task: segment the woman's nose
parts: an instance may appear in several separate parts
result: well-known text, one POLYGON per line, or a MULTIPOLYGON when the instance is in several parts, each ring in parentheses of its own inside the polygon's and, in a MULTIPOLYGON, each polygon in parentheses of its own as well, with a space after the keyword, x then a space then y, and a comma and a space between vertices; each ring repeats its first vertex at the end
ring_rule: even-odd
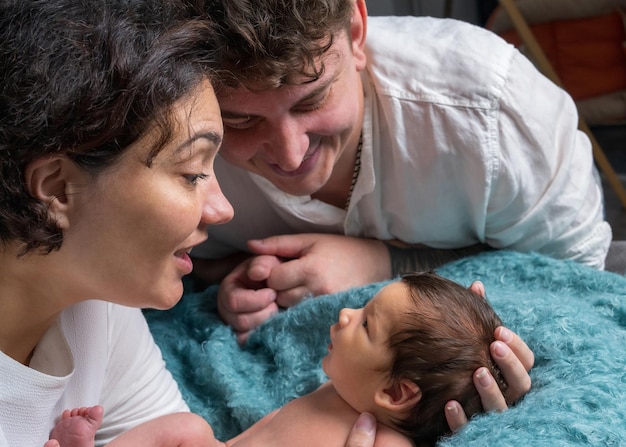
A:
POLYGON ((212 180, 214 184, 209 190, 205 196, 203 205, 201 222, 205 225, 216 225, 225 223, 229 221, 233 218, 234 212, 233 207, 223 194, 219 185, 213 175, 212 180))

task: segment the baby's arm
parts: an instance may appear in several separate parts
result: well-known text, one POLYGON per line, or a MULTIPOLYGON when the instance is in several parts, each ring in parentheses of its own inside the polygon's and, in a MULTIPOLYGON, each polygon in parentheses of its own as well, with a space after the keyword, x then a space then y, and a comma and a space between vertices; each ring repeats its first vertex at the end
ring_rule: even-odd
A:
MULTIPOLYGON (((180 412, 159 417, 134 427, 118 436, 106 445, 106 447, 134 447, 140 445, 149 445, 155 447, 224 447, 224 444, 215 439, 212 429, 206 421, 196 414, 185 412, 180 412)), ((93 406, 64 411, 61 420, 54 429, 51 435, 51 439, 45 443, 44 447, 93 447, 95 434, 102 422, 103 416, 103 406, 93 406)))
POLYGON ((180 412, 159 417, 139 425, 115 438, 105 447, 134 447, 144 445, 155 447, 221 447, 225 445, 216 439, 210 426, 205 420, 196 414, 185 412, 180 412))

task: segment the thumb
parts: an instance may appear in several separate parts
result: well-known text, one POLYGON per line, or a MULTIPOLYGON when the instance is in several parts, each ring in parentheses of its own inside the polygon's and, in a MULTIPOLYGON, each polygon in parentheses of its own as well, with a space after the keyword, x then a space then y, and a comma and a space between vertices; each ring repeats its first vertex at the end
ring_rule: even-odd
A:
POLYGON ((350 433, 347 441, 345 447, 371 447, 374 445, 376 432, 376 421, 372 414, 366 413, 361 413, 350 433))
POLYGON ((263 239, 249 240, 247 244, 249 249, 254 253, 258 255, 271 255, 284 258, 297 258, 301 257, 303 251, 306 247, 302 235, 280 235, 278 236, 274 236, 263 239))
POLYGON ((258 255, 250 259, 247 271, 247 275, 251 280, 260 282, 268 279, 273 269, 281 263, 280 259, 278 257, 269 255, 258 255))

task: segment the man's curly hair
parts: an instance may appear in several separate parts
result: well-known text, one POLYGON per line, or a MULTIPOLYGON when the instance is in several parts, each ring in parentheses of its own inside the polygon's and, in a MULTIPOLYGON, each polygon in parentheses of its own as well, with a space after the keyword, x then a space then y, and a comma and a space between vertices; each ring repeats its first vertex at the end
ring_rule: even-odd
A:
POLYGON ((220 73, 219 81, 231 87, 244 86, 253 90, 273 89, 285 85, 291 85, 314 81, 322 75, 324 66, 319 64, 319 57, 327 52, 339 34, 349 29, 354 5, 353 0, 205 0, 206 10, 211 19, 218 24, 222 41, 219 46, 221 63, 224 73, 220 73))

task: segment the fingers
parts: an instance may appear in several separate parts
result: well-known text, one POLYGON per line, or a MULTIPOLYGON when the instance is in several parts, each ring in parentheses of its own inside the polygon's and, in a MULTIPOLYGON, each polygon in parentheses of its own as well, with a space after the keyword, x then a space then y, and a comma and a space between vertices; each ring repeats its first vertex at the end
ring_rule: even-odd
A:
MULTIPOLYGON (((507 402, 513 403, 521 398, 530 390, 531 380, 528 372, 534 364, 534 354, 524 341, 517 334, 502 326, 496 329, 495 334, 496 341, 491 344, 490 349, 491 354, 501 371, 508 386, 504 395, 493 387, 494 381, 490 374, 485 370, 488 377, 483 378, 485 386, 476 385, 481 397, 485 410, 502 410, 506 408, 506 403, 502 404, 505 396, 507 402)), ((476 281, 469 287, 473 292, 485 297, 485 287, 480 281, 476 281)))
POLYGON ((474 384, 481 397, 481 401, 485 411, 502 411, 508 408, 507 402, 513 403, 530 391, 531 381, 528 371, 534 362, 534 355, 524 342, 513 332, 503 327, 498 327, 495 332, 496 340, 490 346, 490 351, 493 358, 502 372, 504 379, 508 386, 504 394, 500 390, 496 382, 487 368, 481 367, 474 373, 474 384))
POLYGON ((497 340, 491 344, 490 349, 492 357, 501 370, 508 387, 505 393, 508 402, 513 403, 522 397, 530 390, 531 384, 531 380, 528 373, 534 362, 534 356, 532 352, 522 340, 515 334, 502 326, 496 329, 496 336, 497 340))
POLYGON ((462 428, 468 421, 465 413, 461 405, 456 401, 448 401, 445 406, 445 416, 448 424, 450 428, 453 432, 456 432, 462 428))
POLYGON ((306 283, 307 277, 305 269, 307 260, 304 258, 287 261, 281 264, 273 269, 267 281, 267 286, 279 291, 285 291, 293 288, 302 286, 306 283))
POLYGON ((306 297, 324 295, 330 293, 329 285, 319 281, 327 278, 320 274, 324 271, 320 268, 310 267, 311 259, 305 258, 301 258, 288 261, 273 269, 270 276, 267 281, 268 286, 277 292, 276 302, 279 306, 284 308, 291 307, 299 303, 306 297))
POLYGON ((532 351, 520 337, 512 331, 503 326, 501 326, 496 329, 495 334, 496 339, 501 341, 506 344, 521 363, 526 371, 530 371, 534 363, 534 355, 532 351))
POLYGON ((475 281, 470 285, 469 289, 473 292, 484 298, 486 297, 486 293, 485 291, 484 284, 480 281, 475 281))
POLYGON ((290 307, 300 302, 303 297, 312 294, 306 285, 307 276, 304 270, 304 261, 300 259, 293 259, 289 261, 283 261, 275 256, 265 255, 260 255, 251 259, 248 265, 246 272, 249 279, 259 287, 266 287, 276 291, 276 302, 279 307, 290 307))
POLYGON ((252 260, 248 260, 239 266, 223 280, 218 290, 217 303, 218 312, 224 322, 233 327, 236 332, 247 332, 253 329, 279 311, 276 302, 276 293, 273 289, 265 287, 264 282, 251 280, 248 275, 248 269, 252 260))
POLYGON ((244 345, 247 341, 251 332, 252 331, 240 332, 235 331, 237 341, 239 345, 244 345))
POLYGON ((302 253, 309 244, 309 238, 303 234, 299 234, 297 235, 284 235, 274 236, 258 240, 250 240, 247 244, 249 249, 256 254, 261 255, 272 255, 285 258, 295 258, 300 257, 302 253))
POLYGON ((374 444, 376 433, 376 420, 370 413, 362 413, 352 428, 345 445, 347 447, 372 447, 374 444))
POLYGON ((222 295, 218 290, 218 312, 221 318, 237 332, 247 332, 257 327, 273 315, 279 312, 278 306, 275 301, 276 293, 273 289, 250 290, 238 289, 233 291, 227 296, 222 295))
POLYGON ((301 302, 305 298, 309 297, 313 295, 306 286, 299 286, 283 291, 277 292, 276 304, 280 307, 285 308, 291 307, 301 302))
POLYGON ((274 268, 281 264, 282 261, 275 256, 263 255, 252 257, 247 266, 246 272, 248 279, 256 283, 262 284, 269 278, 271 273, 274 268))
POLYGON ((495 380, 487 368, 481 367, 476 370, 473 377, 474 384, 481 398, 481 401, 484 411, 505 411, 508 407, 506 400, 495 380))

